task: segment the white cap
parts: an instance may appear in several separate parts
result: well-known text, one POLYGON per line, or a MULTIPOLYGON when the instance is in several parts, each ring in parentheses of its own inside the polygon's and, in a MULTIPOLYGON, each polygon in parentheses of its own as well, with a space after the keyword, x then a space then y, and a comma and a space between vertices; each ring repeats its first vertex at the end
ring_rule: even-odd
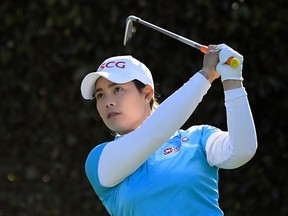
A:
POLYGON ((99 67, 96 72, 92 72, 86 75, 82 81, 81 86, 81 92, 84 99, 88 100, 92 100, 95 89, 95 83, 99 77, 103 77, 115 83, 125 83, 134 80, 138 80, 144 84, 150 84, 154 90, 154 85, 152 76, 150 70, 142 63, 138 60, 129 55, 125 56, 118 56, 109 58, 104 61, 99 67))

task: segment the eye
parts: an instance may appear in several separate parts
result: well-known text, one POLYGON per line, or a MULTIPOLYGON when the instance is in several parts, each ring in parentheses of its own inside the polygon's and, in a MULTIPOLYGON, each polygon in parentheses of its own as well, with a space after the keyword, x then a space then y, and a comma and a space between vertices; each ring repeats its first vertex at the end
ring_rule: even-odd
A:
POLYGON ((96 100, 98 100, 104 97, 105 96, 101 93, 97 93, 95 96, 96 100))
POLYGON ((119 92, 123 90, 121 87, 115 87, 114 92, 115 93, 119 92))

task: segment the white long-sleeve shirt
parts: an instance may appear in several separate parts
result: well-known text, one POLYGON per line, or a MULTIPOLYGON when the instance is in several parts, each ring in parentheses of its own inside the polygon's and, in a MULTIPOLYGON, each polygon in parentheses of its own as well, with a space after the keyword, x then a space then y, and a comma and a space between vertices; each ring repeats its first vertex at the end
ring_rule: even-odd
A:
MULTIPOLYGON (((169 97, 145 120, 141 126, 132 132, 116 140, 109 142, 104 148, 99 159, 98 172, 98 177, 102 186, 108 187, 112 187, 119 183, 134 172, 182 126, 186 122, 209 89, 211 85, 205 77, 200 73, 196 73, 192 78, 179 89, 169 97)), ((228 132, 218 131, 212 134, 208 139, 206 145, 206 149, 207 161, 210 166, 216 166, 220 168, 230 169, 239 167, 247 162, 252 158, 256 151, 257 145, 257 141, 255 128, 245 89, 241 88, 225 91, 225 102, 227 117, 228 132)))

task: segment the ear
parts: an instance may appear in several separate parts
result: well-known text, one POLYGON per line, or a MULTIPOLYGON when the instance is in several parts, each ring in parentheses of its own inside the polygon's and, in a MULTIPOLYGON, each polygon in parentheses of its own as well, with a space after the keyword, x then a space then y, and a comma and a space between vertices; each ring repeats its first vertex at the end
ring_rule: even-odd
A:
POLYGON ((154 91, 152 87, 152 86, 147 84, 144 89, 145 98, 148 98, 146 99, 151 100, 152 99, 154 95, 154 91))

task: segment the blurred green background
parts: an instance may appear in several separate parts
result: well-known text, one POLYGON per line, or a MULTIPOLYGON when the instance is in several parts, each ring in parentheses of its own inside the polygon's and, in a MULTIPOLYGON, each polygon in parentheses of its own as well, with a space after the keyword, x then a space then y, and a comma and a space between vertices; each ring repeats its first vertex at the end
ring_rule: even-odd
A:
MULTIPOLYGON (((85 101, 80 95, 80 84, 83 78, 88 72, 95 71, 103 60, 113 55, 130 54, 144 62, 152 71, 156 84, 156 91, 161 94, 162 101, 191 77, 197 70, 201 69, 203 54, 197 50, 141 25, 137 25, 137 32, 130 43, 124 48, 123 41, 126 18, 131 14, 204 44, 226 43, 244 55, 244 84, 247 90, 257 130, 259 147, 256 155, 249 163, 238 169, 220 171, 220 204, 227 216, 288 215, 288 177, 287 118, 288 104, 287 97, 288 71, 287 48, 288 4, 286 0, 271 1, 225 0, 219 1, 201 0, 187 1, 141 0, 137 1, 85 0, 72 1, 64 0, 4 1, 0 2, 0 190, 0 216, 29 216, 108 215, 85 177, 84 166, 86 156, 93 147, 102 142, 113 138, 103 124, 96 111, 94 101, 85 101)), ((182 128, 195 124, 210 124, 226 130, 225 112, 221 82, 217 80, 195 112, 182 128)))

